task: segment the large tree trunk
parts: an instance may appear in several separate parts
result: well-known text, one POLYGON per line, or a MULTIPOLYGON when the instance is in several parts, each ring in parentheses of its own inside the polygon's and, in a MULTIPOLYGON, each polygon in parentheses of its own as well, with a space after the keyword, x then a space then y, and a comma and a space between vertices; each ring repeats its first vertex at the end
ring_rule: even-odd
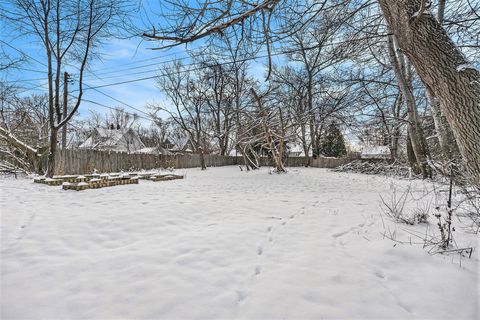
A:
POLYGON ((414 168, 416 164, 416 160, 412 145, 411 140, 410 134, 411 133, 407 132, 406 147, 407 159, 409 164, 411 168, 414 168))
POLYGON ((451 126, 466 167, 472 176, 473 183, 480 189, 480 72, 471 65, 449 37, 438 21, 428 10, 424 12, 419 12, 422 0, 378 0, 385 17, 392 31, 397 38, 399 46, 409 58, 423 82, 432 90, 434 95, 439 101, 443 113, 451 126))
POLYGON ((304 123, 302 123, 300 124, 301 134, 301 139, 302 147, 304 151, 305 157, 305 161, 304 165, 305 167, 309 167, 311 164, 311 159, 309 155, 310 147, 311 143, 310 146, 307 141, 306 128, 304 123))
POLYGON ((50 145, 49 149, 46 175, 47 177, 51 177, 54 175, 55 167, 55 155, 57 147, 57 142, 58 130, 55 126, 51 126, 50 131, 50 145))
POLYGON ((398 159, 399 138, 401 133, 400 126, 400 113, 401 107, 403 103, 403 97, 400 91, 398 97, 392 107, 392 114, 394 117, 394 122, 391 129, 391 135, 390 150, 391 160, 394 161, 398 159))
POLYGON ((407 106, 407 115, 409 123, 408 128, 411 144, 413 150, 415 155, 417 166, 424 178, 427 178, 430 174, 427 164, 426 157, 427 153, 425 140, 418 116, 417 107, 413 93, 413 87, 411 77, 411 67, 401 52, 396 52, 396 49, 394 36, 388 36, 388 43, 389 57, 400 89, 407 106))
POLYGON ((207 169, 205 160, 204 151, 203 153, 203 148, 199 148, 199 152, 200 160, 201 170, 205 170, 207 169))
POLYGON ((442 157, 447 160, 454 158, 456 153, 458 155, 458 148, 452 132, 450 127, 446 119, 442 114, 440 105, 437 100, 433 95, 431 89, 427 88, 426 92, 428 101, 430 107, 435 129, 438 142, 441 151, 442 157))
MULTIPOLYGON (((458 147, 454 137, 451 129, 444 115, 442 115, 440 104, 434 95, 433 90, 426 86, 426 91, 427 97, 431 111, 435 129, 437 136, 438 142, 442 155, 445 160, 449 160, 454 158, 458 156, 458 147)), ((438 8, 437 17, 440 24, 443 24, 444 17, 445 5, 446 0, 439 0, 438 4, 438 8)))

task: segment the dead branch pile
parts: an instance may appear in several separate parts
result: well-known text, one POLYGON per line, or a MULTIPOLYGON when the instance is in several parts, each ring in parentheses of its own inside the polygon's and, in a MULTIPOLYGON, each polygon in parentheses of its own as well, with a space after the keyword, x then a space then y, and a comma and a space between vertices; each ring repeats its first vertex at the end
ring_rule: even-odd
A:
POLYGON ((407 166, 397 162, 391 163, 384 161, 355 160, 351 162, 333 169, 334 171, 343 172, 353 172, 367 174, 375 174, 380 175, 400 177, 407 178, 411 178, 414 174, 411 169, 407 166))

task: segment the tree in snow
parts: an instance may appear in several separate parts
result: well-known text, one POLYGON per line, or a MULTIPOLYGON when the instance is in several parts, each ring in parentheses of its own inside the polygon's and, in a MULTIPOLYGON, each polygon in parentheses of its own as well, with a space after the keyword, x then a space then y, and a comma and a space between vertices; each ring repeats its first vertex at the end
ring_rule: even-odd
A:
POLYGON ((471 174, 475 185, 480 188, 480 125, 480 72, 468 61, 449 36, 438 20, 428 9, 426 0, 378 0, 386 20, 398 42, 398 46, 410 60, 424 83, 438 100, 441 108, 452 128, 466 167, 471 174))
POLYGON ((324 134, 322 139, 320 148, 321 152, 324 156, 331 157, 340 157, 346 155, 347 152, 343 135, 338 126, 333 120, 327 127, 324 134))
POLYGON ((35 38, 42 44, 44 51, 44 65, 47 70, 48 92, 48 113, 50 141, 49 146, 47 176, 52 176, 55 168, 55 154, 58 144, 57 139, 58 131, 70 121, 80 106, 84 90, 83 78, 87 68, 102 40, 119 31, 114 27, 125 21, 130 7, 126 1, 120 0, 78 0, 72 1, 50 0, 11 0, 12 10, 6 11, 2 16, 14 27, 13 31, 21 35, 27 35, 35 38), (75 77, 76 88, 70 88, 71 95, 66 92, 70 77, 75 77), (68 64, 74 65, 75 75, 67 75, 68 64))

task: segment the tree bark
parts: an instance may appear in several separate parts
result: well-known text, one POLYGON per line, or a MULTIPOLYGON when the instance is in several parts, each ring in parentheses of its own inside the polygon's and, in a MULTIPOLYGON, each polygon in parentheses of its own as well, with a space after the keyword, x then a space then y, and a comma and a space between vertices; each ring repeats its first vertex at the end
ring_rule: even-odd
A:
POLYGON ((51 126, 50 131, 51 129, 50 136, 50 145, 49 149, 46 175, 47 177, 51 177, 54 175, 55 171, 55 155, 57 147, 57 142, 58 130, 55 126, 51 126))
POLYGON ((399 138, 401 133, 399 120, 401 107, 403 103, 403 97, 400 91, 395 102, 392 107, 392 115, 393 115, 395 119, 391 129, 391 137, 390 148, 391 160, 394 161, 398 159, 398 154, 399 138))
POLYGON ((205 170, 207 169, 206 166, 205 158, 203 150, 203 148, 199 148, 200 162, 201 166, 201 170, 205 170))
POLYGON ((407 159, 411 168, 414 168, 416 164, 416 160, 413 149, 411 141, 410 133, 408 132, 407 131, 406 149, 407 155, 407 159))
POLYGON ((389 57, 404 100, 405 100, 407 107, 407 114, 409 123, 408 130, 411 144, 416 160, 417 167, 420 171, 423 177, 426 178, 430 175, 427 164, 426 157, 426 145, 419 119, 414 95, 413 94, 413 87, 411 81, 411 77, 409 74, 410 65, 405 60, 405 58, 401 52, 396 52, 394 37, 390 35, 388 38, 388 43, 389 57))
MULTIPOLYGON (((64 85, 63 106, 62 119, 64 119, 67 117, 68 91, 68 80, 69 74, 66 72, 64 72, 64 85)), ((62 129, 62 149, 66 149, 67 143, 67 124, 65 124, 62 129)))
POLYGON ((453 159, 458 152, 458 148, 452 132, 450 127, 446 119, 442 114, 440 106, 437 99, 433 95, 432 89, 426 88, 427 99, 430 107, 438 142, 441 151, 442 157, 446 160, 453 159))
POLYGON ((472 182, 480 189, 480 72, 473 67, 453 42, 436 18, 429 11, 417 12, 421 6, 421 0, 378 0, 384 15, 393 33, 397 38, 399 46, 409 58, 423 82, 432 90, 434 95, 438 100, 445 116, 452 129, 465 165, 472 177, 472 182))

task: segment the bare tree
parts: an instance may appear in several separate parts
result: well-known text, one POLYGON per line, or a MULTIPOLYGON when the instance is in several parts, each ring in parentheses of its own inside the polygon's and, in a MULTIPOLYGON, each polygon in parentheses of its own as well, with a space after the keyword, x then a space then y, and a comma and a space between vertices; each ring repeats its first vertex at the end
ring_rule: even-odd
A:
POLYGON ((420 122, 415 98, 413 93, 412 76, 412 71, 409 62, 405 60, 405 58, 402 53, 396 50, 395 40, 393 36, 389 36, 388 41, 388 47, 390 60, 400 88, 402 96, 406 103, 409 126, 408 124, 409 135, 417 165, 421 172, 423 177, 425 178, 431 175, 426 160, 428 151, 426 149, 426 142, 420 122))
MULTIPOLYGON (((453 41, 465 40, 464 34, 472 33, 457 31, 461 23, 454 20, 448 21, 450 33, 457 27, 456 37, 449 34, 429 9, 430 2, 425 0, 379 0, 378 3, 392 33, 393 51, 400 66, 398 70, 409 71, 408 64, 411 62, 421 80, 430 91, 430 95, 437 100, 453 132, 466 167, 470 173, 476 185, 480 187, 480 125, 480 73, 467 59, 453 41), (403 55, 409 60, 401 63, 403 55)), ((169 30, 164 28, 158 33, 154 28, 144 34, 146 38, 161 42, 162 47, 187 43, 216 34, 220 34, 230 27, 244 25, 246 30, 256 32, 256 40, 263 40, 268 53, 271 54, 272 38, 267 35, 271 30, 270 18, 275 11, 284 13, 289 10, 294 11, 298 6, 289 1, 282 2, 273 0, 257 1, 250 3, 234 0, 225 2, 203 2, 196 6, 182 3, 173 7, 182 18, 177 20, 169 30)), ((420 149, 423 142, 417 143, 422 129, 412 106, 411 85, 399 83, 403 101, 407 106, 408 120, 411 124, 409 134, 416 155, 427 153, 420 149)), ((315 8, 313 16, 327 9, 328 5, 335 7, 350 1, 315 1, 300 6, 306 10, 315 8)), ((464 27, 478 20, 477 4, 468 2, 472 14, 463 21, 464 27)), ((290 25, 295 27, 287 34, 293 34, 304 27, 310 20, 296 24, 294 20, 290 25)), ((462 48, 470 48, 474 55, 477 44, 462 44, 462 48)), ((440 20, 449 12, 441 9, 440 20)), ((382 28, 377 28, 376 34, 383 37, 382 28)), ((448 6, 448 2, 441 1, 440 7, 448 6)), ((306 11, 299 11, 300 18, 306 15, 306 11)), ((365 26, 359 26, 364 30, 371 30, 365 26)), ((369 1, 364 6, 374 3, 369 1)), ((424 164, 422 159, 416 161, 424 164)), ((477 30, 478 24, 472 30, 477 30)))
POLYGON ((198 153, 200 157, 202 171, 206 169, 206 165, 204 155, 206 148, 207 141, 205 112, 206 104, 205 92, 198 80, 191 73, 185 72, 183 64, 178 61, 164 67, 160 70, 160 74, 157 80, 157 85, 169 98, 173 105, 173 109, 158 106, 150 106, 159 111, 163 111, 168 113, 170 117, 188 136, 189 140, 194 152, 198 153))
POLYGON ((6 147, 1 149, 2 153, 6 153, 8 158, 12 158, 16 163, 22 163, 23 168, 37 172, 42 172, 43 170, 41 155, 48 149, 48 137, 49 133, 48 116, 48 97, 45 95, 34 95, 21 98, 9 96, 3 89, 1 93, 0 124, 0 137, 4 142, 6 147))
POLYGON ((452 128, 466 167, 471 174, 475 185, 480 187, 480 125, 480 72, 471 64, 457 47, 435 16, 425 8, 426 0, 378 0, 387 22, 398 41, 399 47, 411 61, 425 85, 430 88, 439 102, 443 112, 452 128))
POLYGON ((208 110, 207 110, 209 121, 209 126, 211 129, 213 138, 217 141, 218 149, 220 155, 226 155, 230 149, 230 140, 233 127, 233 118, 234 82, 232 78, 229 74, 229 70, 228 66, 224 66, 214 59, 204 57, 199 64, 200 68, 199 72, 199 79, 205 89, 203 91, 205 95, 205 100, 208 110))
MULTIPOLYGON (((55 152, 57 148, 57 132, 70 121, 75 114, 81 104, 83 92, 83 80, 85 71, 97 48, 105 37, 109 36, 115 21, 123 18, 128 10, 126 2, 121 0, 77 0, 73 1, 49 0, 11 0, 13 10, 6 14, 6 19, 16 26, 16 31, 36 38, 43 46, 47 68, 50 139, 48 161, 47 176, 52 176, 55 168, 55 152), (61 79, 67 63, 76 65, 77 79, 77 87, 70 92, 77 92, 75 97, 66 113, 62 111, 61 90, 61 79)), ((64 83, 64 88, 68 85, 64 83)))

